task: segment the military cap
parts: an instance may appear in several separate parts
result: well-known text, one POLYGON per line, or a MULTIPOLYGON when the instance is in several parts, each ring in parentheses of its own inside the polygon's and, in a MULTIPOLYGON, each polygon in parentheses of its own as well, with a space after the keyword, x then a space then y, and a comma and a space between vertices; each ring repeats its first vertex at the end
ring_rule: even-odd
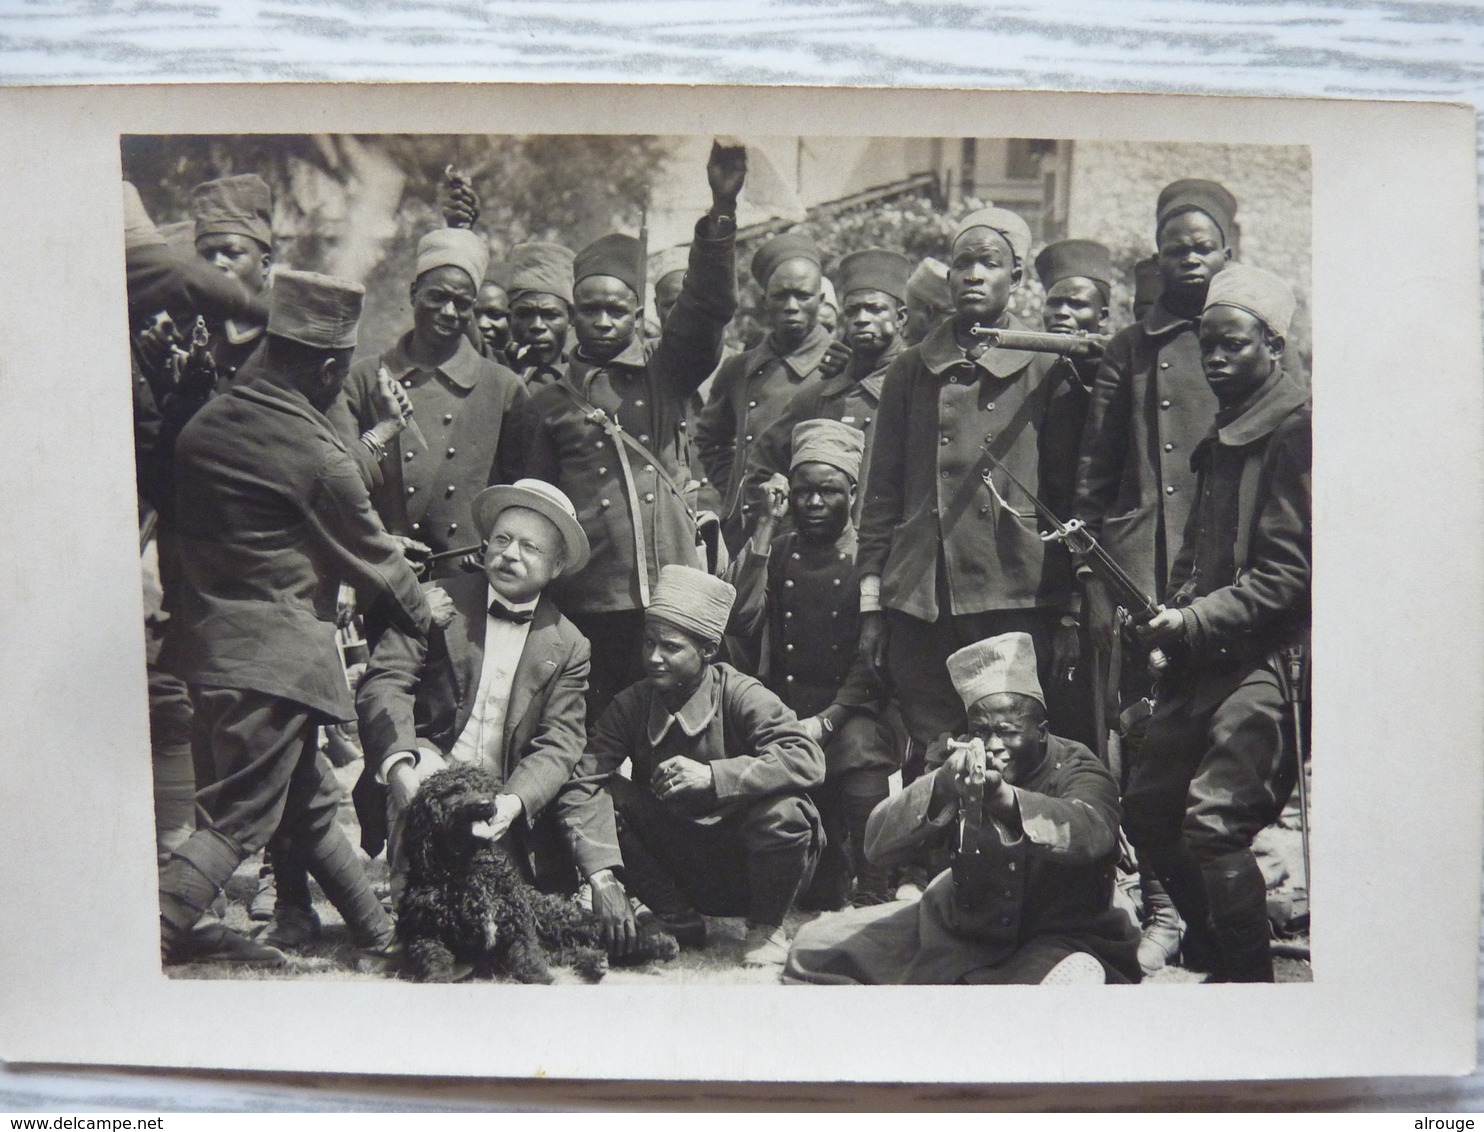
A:
POLYGON ((464 271, 476 286, 484 280, 490 257, 488 246, 484 238, 466 228, 439 228, 429 232, 418 242, 414 278, 420 278, 429 271, 444 267, 454 267, 464 271))
POLYGON ((271 218, 272 194, 268 184, 255 174, 245 174, 204 182, 193 189, 191 199, 191 213, 195 223, 195 239, 218 234, 236 234, 252 238, 266 249, 271 249, 273 241, 271 218))
POLYGON ((946 311, 954 306, 948 282, 948 267, 934 257, 926 257, 914 268, 907 281, 908 300, 946 311))
POLYGON ((1226 243, 1231 244, 1236 236, 1235 218, 1238 206, 1236 199, 1226 188, 1214 181, 1199 179, 1184 179, 1169 184, 1159 195, 1156 208, 1156 238, 1167 221, 1185 212, 1199 211, 1205 214, 1218 226, 1226 243))
POLYGON ((833 419, 810 419, 798 423, 793 427, 790 472, 803 463, 815 462, 827 464, 845 473, 854 482, 858 482, 864 447, 864 434, 861 430, 833 419))
POLYGON ((874 290, 883 292, 902 302, 907 301, 908 281, 912 271, 911 261, 899 253, 880 248, 871 248, 849 254, 841 260, 836 272, 839 282, 838 292, 847 298, 853 292, 859 290, 874 290))
POLYGON ((1243 310, 1259 319, 1277 336, 1286 338, 1296 305, 1295 295, 1290 285, 1274 274, 1246 264, 1229 264, 1211 279, 1204 309, 1222 305, 1243 310))
POLYGON ((1032 234, 1026 221, 1016 213, 1008 209, 992 207, 977 210, 968 214, 959 221, 953 233, 951 244, 955 245, 969 231, 977 227, 987 228, 1000 234, 1009 245, 1017 265, 1023 263, 1028 255, 1032 240, 1032 234))
POLYGON ((563 573, 569 575, 580 571, 590 558, 590 544, 585 532, 578 520, 574 506, 567 495, 555 486, 539 479, 528 478, 518 480, 512 484, 487 487, 477 494, 472 505, 474 523, 481 537, 487 540, 500 513, 511 508, 525 508, 536 512, 550 521, 560 532, 565 548, 563 573))
POLYGON ((688 269, 690 249, 688 245, 679 245, 667 248, 650 257, 650 276, 656 283, 676 272, 684 272, 688 269))
POLYGON ((486 269, 483 282, 494 285, 508 292, 510 288, 511 270, 508 261, 492 259, 486 269))
POLYGON ((271 292, 267 333, 323 350, 346 349, 356 346, 358 321, 361 314, 365 291, 361 285, 332 276, 307 271, 281 270, 275 274, 271 292))
POLYGON ((1034 644, 1029 634, 1022 632, 1010 632, 986 639, 956 651, 947 658, 948 674, 967 709, 986 696, 1002 693, 1013 693, 1033 698, 1045 706, 1045 699, 1038 677, 1034 644))
POLYGON ((801 233, 785 232, 768 239, 754 253, 751 263, 751 272, 759 287, 765 289, 772 275, 783 262, 793 259, 804 259, 822 269, 823 260, 818 248, 813 241, 801 233))
POLYGON ((130 250, 142 247, 164 245, 165 241, 145 209, 137 189, 131 182, 123 181, 122 185, 125 249, 130 250))
POLYGON ((618 279, 637 296, 641 290, 644 273, 643 247, 636 238, 618 233, 610 233, 594 241, 575 256, 573 264, 573 286, 587 278, 595 276, 606 276, 618 279))
POLYGON ((702 570, 671 563, 661 568, 646 615, 674 626, 703 640, 719 642, 724 635, 737 592, 731 584, 702 570))
POLYGON ((835 286, 828 277, 821 276, 821 305, 833 307, 839 313, 840 305, 838 300, 835 286))
POLYGON ((533 242, 516 245, 511 251, 507 261, 510 281, 508 288, 512 301, 520 294, 530 292, 549 294, 561 299, 570 307, 573 300, 573 269, 574 253, 570 248, 554 243, 533 242))
POLYGON ((1110 250, 1100 242, 1084 239, 1067 239, 1047 245, 1035 258, 1035 269, 1042 284, 1048 291, 1057 283, 1066 278, 1087 278, 1098 284, 1105 298, 1110 292, 1113 273, 1110 250))

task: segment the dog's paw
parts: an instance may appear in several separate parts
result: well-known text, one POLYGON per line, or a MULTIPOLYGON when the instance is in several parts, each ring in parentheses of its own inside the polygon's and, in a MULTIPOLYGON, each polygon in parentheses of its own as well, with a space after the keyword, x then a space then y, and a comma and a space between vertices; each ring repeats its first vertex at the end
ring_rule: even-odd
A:
POLYGON ((609 959, 606 953, 597 949, 582 948, 574 955, 573 968, 585 982, 595 983, 601 980, 609 970, 609 959))

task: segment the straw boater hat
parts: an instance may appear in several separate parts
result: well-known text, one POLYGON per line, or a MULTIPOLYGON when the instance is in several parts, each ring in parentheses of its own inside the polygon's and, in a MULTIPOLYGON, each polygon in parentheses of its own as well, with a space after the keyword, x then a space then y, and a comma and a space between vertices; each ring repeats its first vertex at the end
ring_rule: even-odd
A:
POLYGON ((1204 310, 1221 305, 1234 307, 1245 311, 1262 321, 1279 338, 1287 336, 1296 304, 1294 292, 1284 280, 1264 270, 1244 264, 1230 264, 1211 279, 1204 310))
POLYGON ((1036 654, 1031 637, 1025 632, 1013 632, 992 637, 961 649, 949 656, 947 665, 950 677, 967 710, 986 696, 1001 693, 1014 693, 1032 698, 1045 705, 1045 699, 1037 674, 1036 654))
POLYGON ((254 174, 245 174, 204 182, 193 189, 191 199, 191 213, 195 226, 194 235, 196 240, 215 234, 235 234, 251 238, 267 249, 272 249, 273 239, 271 220, 272 192, 267 183, 254 174))
POLYGON ((484 280, 490 257, 487 242, 468 228, 441 228, 427 233, 418 243, 414 279, 438 268, 449 266, 458 268, 465 272, 476 286, 484 280))
POLYGON ((580 571, 586 564, 590 556, 589 542, 568 496, 555 486, 538 479, 526 478, 509 485, 499 485, 485 488, 475 497, 472 507, 475 525, 481 537, 487 539, 499 515, 508 508, 524 508, 537 512, 554 524, 560 533, 565 547, 563 574, 570 575, 580 571))
POLYGON ((365 291, 361 285, 329 275, 295 270, 282 270, 276 273, 271 292, 267 334, 319 349, 330 350, 348 349, 356 346, 358 322, 361 314, 365 291))
POLYGON ((706 641, 719 642, 724 635, 736 595, 735 587, 725 581, 698 569, 673 564, 662 567, 645 616, 664 622, 706 641))

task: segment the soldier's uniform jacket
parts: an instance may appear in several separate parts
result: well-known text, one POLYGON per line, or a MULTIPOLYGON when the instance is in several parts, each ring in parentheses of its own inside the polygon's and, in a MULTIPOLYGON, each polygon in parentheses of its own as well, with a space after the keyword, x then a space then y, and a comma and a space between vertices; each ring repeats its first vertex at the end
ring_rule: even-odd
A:
MULTIPOLYGON (((986 456, 993 453, 1028 490, 1047 500, 1066 496, 1072 470, 1046 458, 1060 446, 1048 442, 1048 433, 1065 415, 1052 409, 1068 393, 1064 370, 1055 367, 1056 356, 993 348, 972 362, 954 340, 952 319, 935 328, 921 343, 904 351, 885 375, 868 476, 869 484, 860 533, 859 574, 881 576, 881 605, 933 623, 941 616, 1011 609, 1065 607, 1070 595, 1071 570, 1068 553, 1059 545, 1044 543, 1030 502, 986 456), (939 571, 952 605, 939 609, 939 571), (985 473, 992 472, 993 489, 985 482, 985 473)), ((1009 316, 1002 325, 1019 331, 1030 328, 1009 316)))
POLYGON ((767 626, 770 657, 766 677, 769 685, 800 718, 817 715, 833 707, 831 722, 837 725, 846 715, 875 708, 880 689, 858 654, 858 591, 855 583, 856 531, 849 525, 836 542, 819 548, 802 544, 794 531, 774 539, 767 555, 757 555, 750 539, 732 565, 728 577, 737 590, 729 631, 753 638, 767 626))
POLYGON ((683 494, 689 479, 684 421, 691 396, 717 365, 724 330, 736 308, 733 234, 707 238, 704 217, 692 242, 686 281, 652 357, 638 334, 616 358, 597 366, 574 356, 562 380, 539 391, 533 400, 534 426, 526 474, 556 484, 572 501, 592 547, 590 562, 579 574, 555 581, 553 592, 564 611, 588 613, 642 609, 634 522, 642 523, 648 582, 652 587, 663 564, 699 565, 693 502, 683 494), (615 441, 591 414, 597 409, 658 459, 658 466, 624 446, 635 481, 640 514, 633 516, 615 441))
POLYGON ((1157 300, 1141 321, 1122 330, 1110 341, 1093 387, 1077 473, 1074 512, 1147 595, 1161 593, 1181 544, 1187 518, 1194 504, 1195 476, 1189 461, 1216 413, 1217 402, 1204 377, 1195 322, 1173 315, 1157 300))
POLYGON ((743 503, 743 481, 754 445, 776 420, 796 393, 809 386, 833 338, 817 324, 799 347, 785 356, 777 353, 770 338, 744 353, 728 359, 718 371, 707 406, 696 422, 696 446, 710 482, 722 500, 721 519, 739 522, 743 503))
POLYGON ((793 427, 800 422, 813 419, 832 419, 855 427, 864 433, 864 448, 861 466, 863 472, 852 517, 859 522, 867 491, 866 476, 869 470, 875 429, 886 372, 905 347, 897 337, 870 369, 866 369, 854 356, 844 372, 835 377, 806 384, 792 397, 776 421, 766 430, 753 447, 744 489, 749 503, 762 484, 775 473, 787 476, 790 471, 793 427))
POLYGON ((1305 637, 1310 619, 1312 520, 1311 419, 1308 391, 1280 369, 1247 403, 1218 413, 1213 430, 1198 446, 1192 459, 1197 475, 1197 498, 1170 581, 1169 604, 1181 607, 1186 642, 1197 662, 1246 664, 1305 637))
MULTIPOLYGON (((596 794, 627 758, 632 760, 631 781, 648 790, 656 767, 679 755, 710 766, 715 783, 715 801, 672 800, 663 803, 685 818, 704 825, 715 824, 733 810, 776 795, 800 794, 825 780, 825 758, 819 746, 805 734, 797 716, 757 680, 722 662, 709 665, 695 694, 672 716, 647 679, 631 686, 618 695, 596 723, 569 790, 571 806, 586 808, 584 794, 596 794)), ((586 825, 585 835, 617 845, 610 805, 586 825)))
POLYGON ((176 446, 176 544, 181 576, 161 664, 190 683, 252 690, 298 702, 335 720, 353 720, 354 708, 335 640, 336 599, 340 583, 351 584, 365 603, 380 599, 394 624, 419 637, 427 633, 430 611, 411 569, 373 511, 361 475, 331 423, 298 392, 256 380, 212 400, 184 427, 176 446))
POLYGON ((420 446, 406 429, 389 444, 372 489, 372 500, 389 532, 417 539, 438 552, 480 542, 470 510, 476 493, 491 484, 512 482, 523 475, 530 422, 529 397, 519 379, 510 370, 483 356, 463 336, 453 357, 432 371, 417 368, 406 355, 410 333, 379 357, 361 359, 353 365, 345 385, 345 398, 359 432, 371 427, 378 419, 374 401, 379 366, 385 365, 392 377, 406 388, 427 447, 420 446))
POLYGON ((235 383, 237 374, 263 343, 264 326, 227 320, 219 322, 208 322, 207 330, 210 336, 208 348, 217 370, 219 390, 235 383))

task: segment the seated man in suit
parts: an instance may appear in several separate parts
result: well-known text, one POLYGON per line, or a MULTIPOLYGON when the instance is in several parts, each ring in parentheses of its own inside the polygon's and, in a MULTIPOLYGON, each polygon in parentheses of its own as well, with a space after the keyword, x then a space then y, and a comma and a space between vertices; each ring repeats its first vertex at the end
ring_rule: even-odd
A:
POLYGON ((585 702, 590 659, 589 643, 542 592, 554 577, 582 569, 590 549, 571 502, 558 488, 534 479, 485 489, 473 501, 474 524, 487 543, 484 574, 448 578, 437 583, 451 597, 455 612, 446 628, 433 630, 425 649, 414 636, 392 628, 380 638, 356 697, 360 731, 368 760, 388 787, 388 850, 394 901, 399 895, 408 865, 401 836, 405 811, 423 780, 452 762, 481 763, 503 783, 488 835, 493 840, 506 837, 528 880, 544 891, 574 891, 580 872, 592 885, 595 909, 618 934, 615 945, 625 950, 634 932, 628 897, 611 870, 622 862, 612 842, 584 835, 585 808, 560 796, 585 748, 585 702))

